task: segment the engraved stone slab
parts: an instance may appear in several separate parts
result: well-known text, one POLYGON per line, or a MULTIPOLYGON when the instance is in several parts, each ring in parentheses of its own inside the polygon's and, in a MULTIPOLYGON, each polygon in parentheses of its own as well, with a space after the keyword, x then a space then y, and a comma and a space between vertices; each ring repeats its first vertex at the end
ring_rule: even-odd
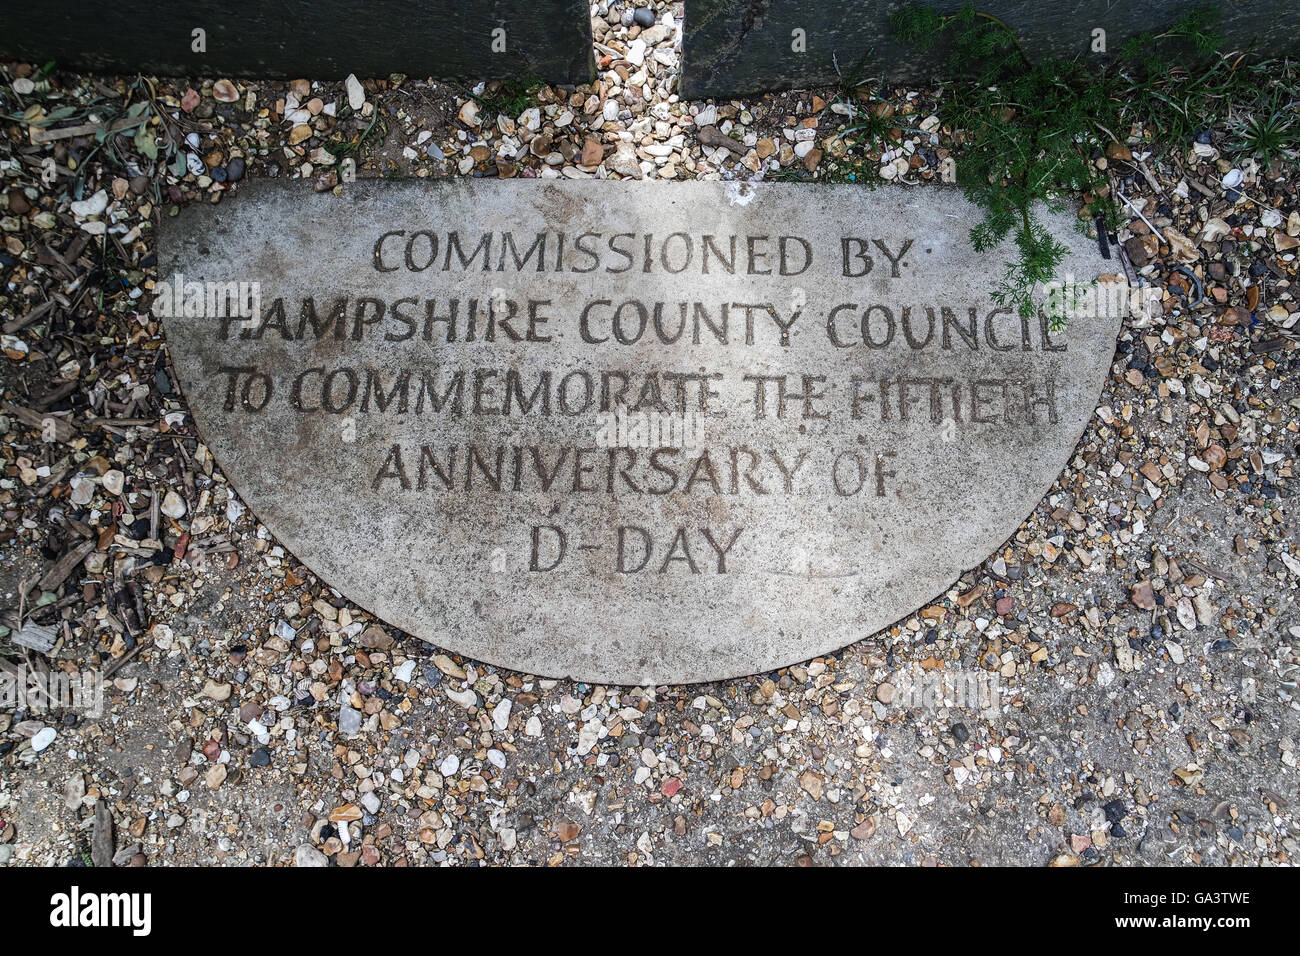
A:
MULTIPOLYGON (((1113 352, 1119 317, 1073 317, 1063 333, 1049 334, 1042 316, 1024 320, 990 299, 1011 250, 975 255, 966 235, 979 216, 955 191, 768 184, 415 181, 349 183, 340 198, 302 184, 264 184, 216 207, 192 208, 163 232, 158 302, 181 383, 201 432, 236 489, 291 552, 342 593, 397 627, 472 658, 540 675, 634 684, 702 681, 765 671, 838 649, 916 611, 999 547, 1047 491, 1091 416, 1113 352), (247 282, 244 318, 219 297, 247 282)), ((1062 272, 1091 283, 1107 265, 1064 215, 1050 226, 1071 252, 1062 272)))

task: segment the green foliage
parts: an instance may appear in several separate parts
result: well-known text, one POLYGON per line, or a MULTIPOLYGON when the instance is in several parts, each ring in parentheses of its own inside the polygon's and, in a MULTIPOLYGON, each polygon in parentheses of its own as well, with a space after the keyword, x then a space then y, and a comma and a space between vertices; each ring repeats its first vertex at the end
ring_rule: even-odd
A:
POLYGON ((1218 50, 1224 38, 1217 29, 1218 11, 1210 6, 1198 6, 1188 11, 1161 34, 1141 33, 1127 40, 1119 52, 1118 59, 1124 63, 1143 63, 1148 74, 1163 74, 1179 65, 1173 53, 1181 44, 1183 53, 1189 51, 1196 57, 1208 58, 1218 50))
POLYGON ((946 28, 950 19, 931 8, 918 5, 913 5, 899 9, 890 16, 895 38, 901 43, 925 50, 932 48, 938 37, 946 28))
MULTIPOLYGON (((1109 65, 1089 64, 1081 58, 1031 61, 1006 23, 967 4, 955 13, 941 13, 924 6, 905 6, 890 16, 897 39, 923 49, 941 42, 948 55, 947 73, 951 78, 941 94, 941 117, 950 128, 959 131, 958 184, 985 215, 970 236, 975 249, 986 252, 1011 237, 1018 255, 1008 264, 994 299, 1027 315, 1035 311, 1031 296, 1037 283, 1050 281, 1066 253, 1032 214, 1037 202, 1057 211, 1082 195, 1090 213, 1113 229, 1119 218, 1105 175, 1093 159, 1116 136, 1138 122, 1162 133, 1165 145, 1184 151, 1193 136, 1242 99, 1258 101, 1260 79, 1241 67, 1242 58, 1214 55, 1221 40, 1213 28, 1217 14, 1210 8, 1195 8, 1164 32, 1132 38, 1109 65)), ((1294 94, 1289 104, 1239 122, 1235 147, 1265 158, 1296 145, 1290 114, 1296 104, 1294 94)))
POLYGON ((1268 103, 1232 121, 1229 127, 1232 138, 1230 145, 1234 151, 1257 158, 1263 165, 1268 165, 1275 157, 1289 153, 1300 147, 1300 131, 1294 120, 1295 111, 1300 102, 1280 85, 1275 87, 1268 103))
POLYGON ((350 155, 361 156, 369 144, 381 142, 387 134, 388 129, 387 124, 381 120, 381 110, 375 109, 369 123, 366 128, 360 135, 344 140, 337 140, 325 143, 325 148, 337 159, 341 159, 350 155))
POLYGON ((1137 108, 1138 118, 1158 127, 1163 141, 1183 144, 1198 132, 1223 121, 1234 100, 1250 105, 1258 98, 1268 62, 1248 62, 1239 54, 1216 54, 1223 37, 1213 28, 1218 13, 1211 7, 1198 7, 1187 13, 1161 34, 1144 33, 1132 38, 1122 46, 1108 79, 1115 84, 1120 95, 1137 108))
POLYGON ((861 146, 885 148, 887 138, 895 131, 916 133, 920 131, 902 124, 892 116, 892 107, 877 91, 884 88, 883 78, 873 84, 862 76, 861 63, 850 73, 842 72, 836 55, 832 53, 832 59, 840 84, 837 100, 847 109, 848 125, 838 131, 837 135, 845 140, 846 151, 861 146))
POLYGON ((958 182, 969 199, 984 211, 984 219, 972 230, 971 241, 977 251, 989 251, 1011 236, 1018 252, 1016 260, 1008 263, 994 300, 1027 316, 1035 311, 1031 296, 1036 283, 1051 281, 1068 250, 1052 239, 1032 212, 1035 204, 1043 201, 1052 209, 1061 209, 1073 194, 1105 192, 1104 173, 1093 164, 1090 149, 1098 135, 1095 123, 1116 122, 1119 106, 1105 84, 1098 84, 1080 61, 1030 63, 1008 26, 968 4, 952 15, 939 15, 926 8, 905 7, 893 17, 898 36, 922 44, 932 44, 942 36, 948 41, 950 75, 959 78, 944 90, 949 125, 960 130, 965 141, 957 165, 958 182))
POLYGON ((463 86, 459 87, 462 93, 476 102, 484 114, 484 122, 494 121, 499 114, 513 119, 533 104, 537 92, 544 84, 534 78, 525 78, 520 80, 506 80, 488 87, 479 93, 463 86))

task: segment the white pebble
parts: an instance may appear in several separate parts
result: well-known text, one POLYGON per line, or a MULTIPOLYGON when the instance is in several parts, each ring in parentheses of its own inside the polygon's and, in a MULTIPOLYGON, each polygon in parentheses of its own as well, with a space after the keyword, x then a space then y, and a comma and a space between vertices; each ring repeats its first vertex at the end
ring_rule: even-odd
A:
POLYGON ((71 203, 71 211, 78 217, 87 217, 99 215, 106 209, 109 202, 107 192, 101 189, 89 198, 71 203))
POLYGON ((349 105, 354 111, 359 111, 365 103, 365 98, 364 89, 355 74, 349 74, 345 81, 345 84, 349 105))
POLYGON ((161 508, 163 514, 174 519, 181 519, 186 513, 186 505, 183 499, 173 490, 168 490, 164 497, 161 508))

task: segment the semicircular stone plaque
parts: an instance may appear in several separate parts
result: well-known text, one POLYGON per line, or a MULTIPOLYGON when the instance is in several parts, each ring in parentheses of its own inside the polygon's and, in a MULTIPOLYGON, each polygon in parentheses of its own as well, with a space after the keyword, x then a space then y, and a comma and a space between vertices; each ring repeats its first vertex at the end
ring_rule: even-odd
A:
MULTIPOLYGON (((355 182, 337 196, 300 184, 261 184, 216 207, 193 208, 164 228, 158 301, 177 371, 199 429, 236 490, 284 545, 331 586, 386 621, 450 651, 538 675, 627 684, 690 682, 763 672, 841 648, 911 614, 999 548, 1050 487, 1091 417, 1113 353, 1119 317, 1074 316, 1060 335, 997 305, 991 296, 1012 250, 972 253, 967 234, 979 215, 953 190, 767 184, 547 181, 355 182)), ((1064 215, 1046 222, 1070 252, 1060 271, 1089 284, 1107 265, 1064 215)))

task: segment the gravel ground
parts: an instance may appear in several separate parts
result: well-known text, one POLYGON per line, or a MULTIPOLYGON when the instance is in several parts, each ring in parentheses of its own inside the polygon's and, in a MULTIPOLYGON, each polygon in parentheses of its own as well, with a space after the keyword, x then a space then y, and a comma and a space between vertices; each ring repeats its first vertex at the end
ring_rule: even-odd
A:
POLYGON ((573 90, 469 89, 399 77, 361 83, 186 81, 43 74, 32 64, 6 65, 0 99, 0 309, 4 322, 0 420, 0 656, 29 668, 108 673, 103 712, 0 710, 0 864, 547 864, 1288 864, 1300 854, 1298 537, 1293 513, 1300 446, 1296 260, 1300 222, 1295 162, 1261 165, 1226 152, 1224 130, 1206 130, 1190 143, 1164 143, 1152 130, 1123 130, 1102 157, 1134 212, 1114 248, 1116 273, 1159 290, 1162 315, 1127 320, 1097 413, 1056 485, 1000 551, 912 617, 830 656, 748 679, 682 687, 628 688, 544 680, 454 657, 372 619, 315 580, 236 499, 199 438, 171 379, 163 330, 148 310, 155 225, 185 202, 219 202, 251 177, 309 177, 319 189, 346 188, 349 159, 357 175, 891 180, 908 189, 951 178, 952 132, 935 120, 936 90, 788 92, 739 102, 681 103, 675 94, 681 3, 657 5, 655 26, 623 25, 624 8, 593 9, 601 79, 573 90), (900 130, 878 144, 849 145, 835 133, 863 108, 899 118, 900 130))

